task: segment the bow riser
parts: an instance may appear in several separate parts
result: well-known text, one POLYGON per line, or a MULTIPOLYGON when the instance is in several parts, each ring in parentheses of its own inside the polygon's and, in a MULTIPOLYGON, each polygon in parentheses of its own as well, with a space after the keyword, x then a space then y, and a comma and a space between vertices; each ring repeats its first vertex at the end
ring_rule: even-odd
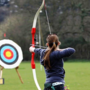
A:
POLYGON ((35 38, 36 28, 32 28, 31 32, 32 36, 32 42, 33 46, 32 44, 33 48, 35 44, 35 40, 34 36, 35 38))
MULTIPOLYGON (((33 45, 31 46, 35 47, 34 44, 35 46, 35 41, 34 40, 36 39, 34 39, 36 31, 36 28, 32 28, 31 32, 32 36, 32 43, 33 45)), ((35 64, 34 59, 35 53, 33 51, 32 55, 31 64, 32 69, 35 69, 35 64)))

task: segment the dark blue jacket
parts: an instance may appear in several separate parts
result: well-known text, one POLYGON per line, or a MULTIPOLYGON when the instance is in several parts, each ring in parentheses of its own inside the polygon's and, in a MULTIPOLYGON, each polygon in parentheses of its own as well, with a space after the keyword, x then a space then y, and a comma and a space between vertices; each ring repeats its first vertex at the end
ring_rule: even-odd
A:
MULTIPOLYGON (((61 82, 65 83, 64 82, 64 80, 65 72, 63 68, 63 58, 66 57, 67 57, 71 55, 75 52, 75 49, 71 48, 67 48, 62 51, 60 51, 56 50, 58 51, 53 51, 50 55, 50 62, 51 68, 52 69, 48 70, 44 67, 46 75, 46 82, 45 83, 61 82)), ((38 48, 34 50, 34 52, 40 55, 40 61, 42 65, 44 65, 44 61, 43 58, 46 51, 46 49, 42 49, 38 48)))

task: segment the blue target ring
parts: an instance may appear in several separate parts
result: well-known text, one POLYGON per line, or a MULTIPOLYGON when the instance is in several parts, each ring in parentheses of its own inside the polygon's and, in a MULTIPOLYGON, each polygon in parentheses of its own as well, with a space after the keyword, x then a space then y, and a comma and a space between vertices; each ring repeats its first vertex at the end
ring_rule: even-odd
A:
POLYGON ((3 48, 2 46, 1 52, 1 56, 3 60, 4 61, 10 63, 14 62, 15 58, 16 60, 17 54, 15 50, 15 49, 10 46, 4 46, 3 48), (13 58, 8 60, 9 59, 5 58, 6 57, 2 54, 7 48, 11 50, 14 54, 13 58))
POLYGON ((18 57, 18 53, 16 49, 14 48, 16 47, 12 47, 14 46, 7 44, 5 44, 1 46, 0 50, 0 54, 1 56, 0 57, 2 61, 3 62, 7 64, 13 64, 17 61, 18 57), (4 56, 4 52, 5 50, 9 50, 13 52, 13 57, 9 59, 4 56))

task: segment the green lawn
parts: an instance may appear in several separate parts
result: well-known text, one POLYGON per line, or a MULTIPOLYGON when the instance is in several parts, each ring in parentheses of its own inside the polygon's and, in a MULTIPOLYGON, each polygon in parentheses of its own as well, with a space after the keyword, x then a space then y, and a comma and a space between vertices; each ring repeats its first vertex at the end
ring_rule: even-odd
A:
MULTIPOLYGON (((90 90, 90 62, 66 62, 65 61, 64 66, 66 72, 65 81, 66 82, 65 85, 69 85, 70 90, 90 90)), ((0 85, 0 90, 37 90, 37 89, 34 82, 32 73, 31 66, 30 62, 24 62, 20 64, 19 72, 24 82, 24 84, 21 84, 21 83, 15 70, 15 69, 8 70, 6 69, 3 70, 3 78, 5 79, 5 83, 4 85, 0 85)), ((43 69, 41 72, 40 68, 40 64, 38 63, 36 63, 36 69, 37 77, 39 84, 42 89, 43 90, 44 86, 43 85, 45 81, 45 74, 43 69)))

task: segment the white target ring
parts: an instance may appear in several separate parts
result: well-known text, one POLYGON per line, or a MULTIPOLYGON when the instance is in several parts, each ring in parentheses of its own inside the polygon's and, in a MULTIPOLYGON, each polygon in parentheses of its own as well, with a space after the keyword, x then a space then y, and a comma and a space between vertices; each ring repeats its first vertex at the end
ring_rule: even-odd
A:
POLYGON ((23 54, 20 46, 18 45, 13 41, 8 39, 3 39, 5 40, 0 40, 0 65, 7 69, 12 69, 17 67, 18 66, 19 66, 23 59, 23 54))

